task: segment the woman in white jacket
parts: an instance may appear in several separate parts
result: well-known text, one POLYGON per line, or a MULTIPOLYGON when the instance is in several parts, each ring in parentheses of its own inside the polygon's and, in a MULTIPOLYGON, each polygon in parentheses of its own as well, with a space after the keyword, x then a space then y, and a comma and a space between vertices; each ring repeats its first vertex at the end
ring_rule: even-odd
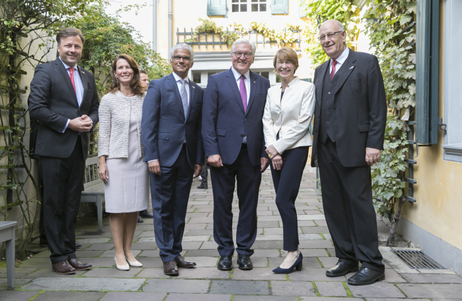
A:
POLYGON ((297 215, 294 203, 298 193, 303 172, 308 155, 308 149, 312 144, 309 128, 314 110, 315 98, 314 85, 308 82, 302 81, 294 75, 298 65, 298 58, 296 53, 293 49, 286 47, 279 50, 276 54, 273 62, 276 72, 281 77, 281 83, 269 88, 263 119, 266 152, 271 160, 271 169, 276 195, 276 203, 283 222, 283 249, 289 252, 280 266, 273 270, 274 273, 290 273, 295 269, 299 272, 302 268, 302 261, 303 257, 299 249, 297 215))
POLYGON ((132 243, 137 223, 138 212, 148 208, 149 177, 147 164, 143 160, 143 149, 141 141, 141 127, 142 107, 146 89, 141 85, 139 68, 135 60, 128 55, 122 54, 117 57, 113 64, 111 73, 113 80, 110 92, 102 97, 99 109, 99 136, 98 140, 99 176, 104 181, 106 212, 110 213, 109 222, 115 249, 115 265, 117 269, 126 271, 133 267, 142 267, 141 263, 136 260, 131 250, 132 243))

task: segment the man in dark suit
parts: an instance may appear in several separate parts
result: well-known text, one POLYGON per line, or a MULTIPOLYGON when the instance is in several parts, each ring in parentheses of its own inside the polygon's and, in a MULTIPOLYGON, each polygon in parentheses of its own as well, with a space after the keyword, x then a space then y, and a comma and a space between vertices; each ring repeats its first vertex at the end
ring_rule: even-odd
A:
POLYGON ((255 50, 255 45, 244 39, 237 39, 231 49, 232 66, 229 70, 210 76, 204 97, 202 130, 205 152, 210 167, 214 201, 214 238, 218 245, 218 250, 220 257, 217 268, 221 270, 230 270, 232 266, 232 256, 235 249, 232 234, 232 202, 236 178, 240 212, 238 221, 236 238, 239 268, 243 270, 249 270, 253 268, 250 257, 253 253, 252 246, 255 240, 257 231, 257 216, 256 212, 261 175, 268 165, 268 159, 265 151, 262 124, 262 119, 269 83, 268 79, 249 71, 254 60, 255 50))
POLYGON ((76 256, 75 231, 75 225, 80 203, 81 192, 83 188, 85 162, 88 152, 88 133, 98 121, 98 98, 94 75, 76 64, 80 59, 85 39, 79 29, 67 28, 57 34, 59 59, 36 67, 29 98, 30 118, 38 121, 39 125, 35 145, 35 154, 40 156, 39 165, 43 188, 43 197, 45 232, 51 253, 50 257, 54 271, 61 274, 74 274, 76 270, 90 270, 91 265, 79 262, 76 256))
POLYGON ((203 147, 201 134, 201 117, 203 89, 187 78, 189 69, 193 66, 194 54, 192 49, 189 45, 182 43, 174 46, 170 53, 170 60, 173 70, 172 74, 150 82, 147 94, 143 106, 142 129, 142 137, 144 152, 144 161, 148 162, 150 174, 151 194, 154 219, 155 238, 164 267, 164 274, 171 276, 178 276, 178 267, 185 268, 193 268, 197 263, 186 261, 181 255, 187 205, 193 177, 198 177, 204 160, 203 147))
POLYGON ((325 272, 328 277, 343 276, 351 272, 358 272, 348 279, 348 283, 352 285, 370 284, 384 279, 384 267, 378 247, 378 237, 375 213, 372 202, 372 195, 370 166, 378 162, 383 145, 386 120, 386 100, 383 81, 377 58, 372 55, 356 52, 348 48, 345 43, 346 33, 341 23, 335 20, 328 20, 321 25, 319 38, 323 49, 331 59, 316 68, 314 79, 316 94, 312 166, 319 165, 323 204, 326 219, 335 247, 336 255, 339 259, 337 265, 325 272), (358 261, 362 263, 360 271, 358 271, 358 261))

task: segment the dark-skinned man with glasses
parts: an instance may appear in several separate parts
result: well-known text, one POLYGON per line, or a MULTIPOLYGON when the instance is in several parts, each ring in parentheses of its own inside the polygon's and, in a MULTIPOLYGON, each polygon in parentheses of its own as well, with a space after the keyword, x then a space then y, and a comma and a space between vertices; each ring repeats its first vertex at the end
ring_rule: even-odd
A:
POLYGON ((187 205, 193 178, 199 176, 204 159, 203 146, 201 134, 201 116, 203 96, 203 89, 188 79, 188 73, 194 62, 194 54, 192 49, 188 44, 181 43, 174 46, 170 53, 170 62, 173 70, 171 74, 160 79, 151 81, 143 104, 142 125, 142 139, 144 151, 144 160, 148 165, 150 173, 151 196, 154 219, 155 238, 163 264, 165 276, 179 276, 178 268, 193 268, 197 263, 186 261, 181 255, 187 205))
POLYGON ((268 159, 265 152, 262 119, 268 89, 270 85, 267 79, 248 70, 254 61, 255 51, 255 45, 244 39, 237 39, 231 49, 231 58, 232 66, 229 70, 210 76, 204 96, 202 131, 205 152, 210 168, 214 202, 213 224, 214 238, 217 244, 220 257, 217 268, 224 271, 232 269, 232 257, 235 250, 238 254, 237 263, 240 270, 250 270, 254 267, 250 258, 254 251, 251 248, 255 240, 257 231, 257 216, 256 212, 261 178, 261 173, 268 167, 268 159), (232 226, 233 220, 232 205, 236 179, 239 205, 239 214, 236 235, 236 248, 233 241, 232 226))
POLYGON ((320 25, 319 40, 324 51, 331 59, 316 68, 314 78, 316 93, 312 165, 319 167, 324 212, 329 230, 333 241, 338 264, 325 272, 327 277, 339 277, 355 272, 348 280, 349 285, 366 285, 385 279, 382 256, 378 248, 378 237, 375 211, 372 202, 371 173, 370 167, 379 161, 380 151, 383 147, 387 108, 383 80, 377 58, 372 55, 353 51, 346 46, 346 33, 341 23, 335 20, 329 20, 320 25), (360 270, 357 263, 361 263, 360 270))

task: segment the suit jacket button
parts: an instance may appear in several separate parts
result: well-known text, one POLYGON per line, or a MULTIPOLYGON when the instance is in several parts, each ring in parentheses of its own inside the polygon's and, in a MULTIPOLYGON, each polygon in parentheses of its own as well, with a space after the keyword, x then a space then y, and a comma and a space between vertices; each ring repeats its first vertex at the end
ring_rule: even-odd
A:
POLYGON ((247 121, 246 117, 245 119, 244 117, 244 121, 247 121))
POLYGON ((180 140, 181 143, 183 143, 183 140, 180 140))

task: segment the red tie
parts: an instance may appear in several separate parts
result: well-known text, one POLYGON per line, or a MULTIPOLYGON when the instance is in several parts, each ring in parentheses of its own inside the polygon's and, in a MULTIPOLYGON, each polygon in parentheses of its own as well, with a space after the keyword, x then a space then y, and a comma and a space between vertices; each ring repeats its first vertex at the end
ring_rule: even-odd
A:
POLYGON ((336 59, 335 61, 334 59, 332 62, 332 69, 330 75, 331 80, 332 80, 335 74, 335 67, 337 63, 336 59))
POLYGON ((74 68, 69 68, 69 74, 71 82, 73 86, 75 93, 76 91, 74 79, 74 68))

